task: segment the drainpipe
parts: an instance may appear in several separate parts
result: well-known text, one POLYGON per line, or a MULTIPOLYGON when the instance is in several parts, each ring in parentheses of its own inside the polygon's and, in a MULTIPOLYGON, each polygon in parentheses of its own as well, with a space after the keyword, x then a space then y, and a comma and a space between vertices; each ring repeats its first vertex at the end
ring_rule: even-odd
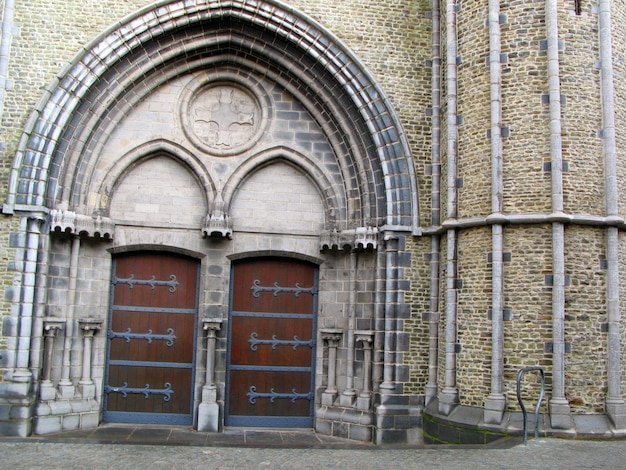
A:
MULTIPOLYGON (((457 171, 458 149, 457 95, 458 91, 457 76, 457 62, 458 50, 456 22, 457 18, 457 7, 456 0, 447 0, 446 7, 447 41, 446 53, 447 73, 447 201, 447 219, 457 219, 457 171)), ((456 379, 457 329, 457 229, 447 229, 446 290, 445 360, 445 375, 444 388, 439 394, 439 412, 444 415, 449 415, 459 403, 459 396, 456 379)))
MULTIPOLYGON (((439 0, 433 0, 432 5, 432 69, 431 88, 432 92, 431 141, 431 159, 432 165, 431 170, 432 180, 431 203, 431 226, 436 227, 441 224, 440 208, 441 164, 440 146, 441 132, 441 16, 439 0)), ((439 345, 439 303, 440 289, 439 285, 440 279, 439 275, 440 263, 440 234, 431 236, 430 267, 430 301, 428 318, 429 332, 429 349, 428 382, 425 388, 425 405, 431 403, 437 396, 438 349, 439 345)))
POLYGON ((4 104, 7 86, 8 74, 8 68, 14 16, 14 0, 4 0, 4 14, 2 22, 2 32, 0 42, 0 121, 2 120, 3 114, 4 104))
POLYGON ((503 184, 502 175, 503 171, 502 112, 502 102, 500 6, 500 0, 490 0, 489 4, 490 80, 491 141, 492 191, 491 218, 496 222, 492 226, 492 349, 491 376, 491 391, 485 402, 484 409, 484 421, 489 424, 501 424, 507 399, 503 393, 503 312, 504 308, 503 251, 503 224, 497 222, 498 216, 502 217, 503 207, 503 184))
MULTIPOLYGON (((603 132, 603 148, 605 171, 605 186, 606 208, 607 217, 618 219, 618 198, 617 161, 615 120, 614 86, 613 75, 611 20, 611 0, 599 0, 599 27, 601 71, 601 89, 603 132)), ((606 412, 617 429, 626 429, 626 407, 621 390, 621 343, 620 324, 621 318, 619 305, 620 301, 619 288, 620 281, 619 268, 619 231, 617 227, 608 227, 607 232, 607 287, 608 355, 607 359, 608 377, 606 405, 606 412)))
MULTIPOLYGON (((553 363, 553 375, 552 396, 549 402, 550 415, 552 427, 559 429, 570 429, 573 424, 569 404, 565 396, 565 327, 564 323, 565 315, 565 297, 564 222, 555 221, 552 226, 553 236, 552 254, 553 258, 552 317, 553 339, 552 345, 553 363)), ((564 208, 563 197, 562 150, 561 110, 559 52, 557 0, 546 0, 546 13, 549 101, 551 170, 552 208, 553 216, 557 217, 563 213, 564 208)))

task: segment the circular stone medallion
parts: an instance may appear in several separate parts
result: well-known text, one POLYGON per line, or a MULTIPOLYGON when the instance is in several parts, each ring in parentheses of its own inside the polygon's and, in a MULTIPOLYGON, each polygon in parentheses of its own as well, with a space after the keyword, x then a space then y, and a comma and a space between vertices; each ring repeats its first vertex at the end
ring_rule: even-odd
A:
POLYGON ((193 91, 182 114, 185 132, 195 145, 214 155, 235 155, 248 149, 259 139, 265 119, 259 100, 253 93, 236 84, 228 83, 210 83, 193 91))

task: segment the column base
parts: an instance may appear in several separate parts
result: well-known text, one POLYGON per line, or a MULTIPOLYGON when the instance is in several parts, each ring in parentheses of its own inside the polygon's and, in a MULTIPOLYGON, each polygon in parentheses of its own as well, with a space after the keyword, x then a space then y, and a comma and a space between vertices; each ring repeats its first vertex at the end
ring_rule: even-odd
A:
POLYGON ((347 407, 351 407, 354 405, 356 394, 354 390, 347 390, 342 393, 340 397, 340 406, 347 407))
POLYGON ((485 423, 490 424, 494 424, 498 425, 501 424, 504 415, 504 411, 506 407, 506 396, 503 394, 492 394, 494 395, 489 395, 485 401, 484 406, 483 418, 485 423))
POLYGON ((72 383, 68 384, 59 383, 58 388, 60 397, 64 399, 70 399, 74 398, 76 391, 75 387, 72 383))
POLYGON ((200 403, 198 411, 198 419, 197 430, 203 432, 219 432, 219 405, 216 403, 200 403))
POLYGON ((338 393, 335 389, 335 391, 326 391, 322 393, 321 404, 327 406, 332 406, 335 402, 338 393))
POLYGON ((622 400, 614 400, 614 401, 607 399, 606 404, 606 412, 616 429, 626 429, 626 403, 622 400))
POLYGON ((91 383, 79 383, 79 387, 83 399, 91 399, 95 398, 95 384, 91 383))
POLYGON ((371 406, 371 395, 369 394, 367 395, 362 395, 358 397, 356 402, 356 406, 358 410, 365 411, 370 410, 371 406))
POLYGON ((425 406, 428 406, 433 400, 437 399, 438 389, 437 385, 435 384, 430 384, 430 383, 426 385, 425 390, 425 406))
POLYGON ((217 389, 215 385, 211 385, 207 386, 204 386, 202 390, 202 403, 216 403, 217 399, 217 389))
POLYGON ((53 384, 51 383, 42 383, 40 387, 39 393, 40 399, 41 401, 45 401, 54 400, 56 397, 56 390, 53 384))
POLYGON ((549 401, 550 423, 551 427, 555 429, 564 429, 562 430, 572 429, 574 425, 569 404, 567 400, 563 399, 553 399, 549 401))
POLYGON ((458 389, 454 388, 444 388, 439 394, 438 412, 445 416, 449 416, 460 403, 459 398, 459 394, 458 389))

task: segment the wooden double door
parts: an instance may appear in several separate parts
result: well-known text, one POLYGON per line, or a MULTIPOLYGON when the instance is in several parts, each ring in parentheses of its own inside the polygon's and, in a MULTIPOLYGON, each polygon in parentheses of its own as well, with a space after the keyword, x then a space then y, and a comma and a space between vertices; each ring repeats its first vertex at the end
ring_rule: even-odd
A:
POLYGON ((316 327, 318 272, 316 265, 303 261, 281 258, 263 258, 235 262, 232 267, 227 376, 227 394, 225 424, 233 426, 277 427, 312 427, 314 402, 314 363, 316 344, 316 327))
POLYGON ((111 422, 173 424, 193 424, 193 390, 199 266, 198 260, 175 254, 162 252, 134 252, 115 257, 110 292, 110 313, 108 330, 107 365, 104 390, 104 421, 111 422))

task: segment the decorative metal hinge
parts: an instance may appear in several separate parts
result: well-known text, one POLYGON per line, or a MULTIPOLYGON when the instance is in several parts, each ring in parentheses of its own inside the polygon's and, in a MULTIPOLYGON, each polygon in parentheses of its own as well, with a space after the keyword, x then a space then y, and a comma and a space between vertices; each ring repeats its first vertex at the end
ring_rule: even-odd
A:
POLYGON ((164 395, 163 401, 170 402, 171 396, 174 392, 171 388, 171 383, 165 383, 165 389, 150 389, 150 385, 146 383, 145 388, 128 388, 126 381, 122 387, 112 387, 107 384, 104 388, 105 393, 121 393, 124 398, 126 398, 128 394, 143 394, 146 399, 151 395, 164 395))
POLYGON ((250 343, 250 350, 256 351, 259 344, 266 345, 271 345, 274 351, 279 345, 292 346, 294 351, 299 347, 303 346, 307 346, 311 348, 315 347, 315 341, 312 339, 307 341, 303 341, 299 340, 297 336, 294 335, 293 340, 279 340, 274 334, 271 340, 267 340, 257 339, 257 333, 253 332, 250 336, 248 343, 250 343))
POLYGON ((315 287, 309 288, 301 288, 297 282, 295 287, 280 287, 276 281, 273 287, 268 287, 260 286, 260 280, 255 280, 251 289, 255 298, 259 297, 261 292, 273 292, 275 298, 280 293, 294 293, 296 297, 303 293, 307 293, 313 295, 317 294, 317 290, 315 287))
POLYGON ((247 395, 250 404, 256 404, 257 398, 269 398, 272 404, 277 399, 290 399, 294 403, 299 399, 306 399, 310 401, 314 399, 313 393, 311 392, 303 394, 298 394, 294 388, 291 393, 276 393, 273 387, 269 393, 256 393, 256 386, 251 386, 247 395))
POLYGON ((133 273, 127 278, 119 278, 113 275, 112 283, 113 285, 120 284, 128 284, 131 290, 134 285, 148 285, 154 290, 158 286, 162 286, 169 287, 169 292, 174 293, 176 290, 179 283, 177 280, 176 275, 170 275, 170 281, 157 281, 155 275, 152 276, 151 279, 145 280, 135 280, 133 273))
POLYGON ((169 347, 173 345, 176 338, 174 331, 171 327, 167 330, 168 334, 166 335, 153 334, 150 328, 147 333, 142 334, 138 333, 132 333, 130 328, 125 332, 117 332, 111 331, 107 334, 109 339, 118 338, 123 338, 129 344, 131 339, 143 339, 147 340, 148 344, 151 344, 153 340, 163 340, 167 341, 166 344, 169 347))

